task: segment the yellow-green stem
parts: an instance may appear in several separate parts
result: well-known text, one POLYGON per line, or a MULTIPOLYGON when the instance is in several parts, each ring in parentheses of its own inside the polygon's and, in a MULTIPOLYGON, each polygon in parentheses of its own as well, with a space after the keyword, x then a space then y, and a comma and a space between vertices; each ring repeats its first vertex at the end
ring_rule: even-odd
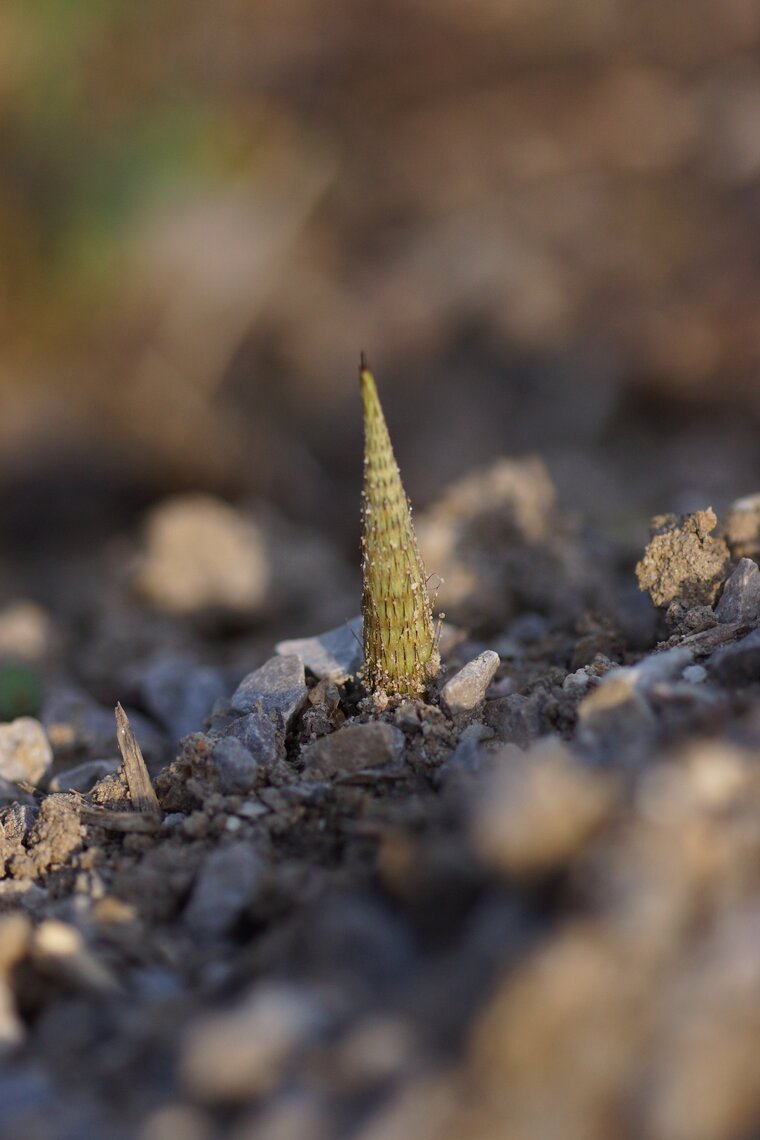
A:
POLYGON ((424 568, 418 550, 412 522, 410 505, 403 487, 373 377, 362 358, 360 378, 364 410, 365 446, 362 510, 363 636, 365 663, 364 680, 370 690, 382 689, 391 694, 421 696, 439 671, 440 663, 424 568))

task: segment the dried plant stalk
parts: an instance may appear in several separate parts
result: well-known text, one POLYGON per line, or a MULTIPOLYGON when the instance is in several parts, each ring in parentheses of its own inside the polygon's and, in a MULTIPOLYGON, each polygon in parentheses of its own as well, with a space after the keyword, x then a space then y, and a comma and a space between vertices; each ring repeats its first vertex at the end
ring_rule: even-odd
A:
POLYGON ((365 448, 362 510, 363 640, 365 661, 364 680, 371 690, 383 689, 390 694, 421 696, 439 671, 440 663, 424 568, 418 550, 412 522, 410 505, 402 484, 373 377, 362 357, 360 379, 364 410, 365 448))
POLYGON ((154 789, 140 748, 123 707, 118 702, 115 712, 118 745, 122 756, 123 766, 133 808, 139 812, 155 813, 160 819, 160 806, 154 789))

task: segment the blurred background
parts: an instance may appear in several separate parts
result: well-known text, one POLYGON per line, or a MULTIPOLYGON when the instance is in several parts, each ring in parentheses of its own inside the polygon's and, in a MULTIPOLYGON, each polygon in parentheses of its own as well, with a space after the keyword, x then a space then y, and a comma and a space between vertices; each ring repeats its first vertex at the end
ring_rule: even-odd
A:
POLYGON ((724 504, 760 481, 760 320, 760 0, 455 0, 280 0, 275 5, 242 0, 6 0, 0 11, 0 536, 7 575, 50 599, 64 553, 96 548, 165 494, 194 490, 267 503, 287 521, 312 528, 353 560, 357 540, 361 429, 355 370, 360 348, 374 365, 408 491, 422 508, 452 479, 495 456, 538 451, 558 484, 562 501, 612 529, 631 528, 642 541, 651 511, 724 504))

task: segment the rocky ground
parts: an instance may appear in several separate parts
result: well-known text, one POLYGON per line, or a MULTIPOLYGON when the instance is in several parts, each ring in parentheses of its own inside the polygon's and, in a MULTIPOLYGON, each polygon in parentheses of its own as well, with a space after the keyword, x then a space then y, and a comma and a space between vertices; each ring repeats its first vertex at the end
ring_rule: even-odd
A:
POLYGON ((395 701, 363 691, 356 580, 318 537, 291 533, 279 519, 202 496, 165 501, 113 549, 57 610, 19 602, 0 612, 0 854, 0 1135, 35 1140, 510 1140, 742 1140, 760 1133, 760 701, 760 496, 739 500, 720 521, 711 510, 658 518, 636 569, 630 551, 558 509, 551 479, 539 459, 500 462, 451 486, 417 524, 427 566, 441 573, 443 676, 427 702, 395 701), (112 707, 123 702, 159 801, 139 793, 120 756, 112 707), (285 614, 294 633, 334 626, 333 632, 272 643, 285 614))

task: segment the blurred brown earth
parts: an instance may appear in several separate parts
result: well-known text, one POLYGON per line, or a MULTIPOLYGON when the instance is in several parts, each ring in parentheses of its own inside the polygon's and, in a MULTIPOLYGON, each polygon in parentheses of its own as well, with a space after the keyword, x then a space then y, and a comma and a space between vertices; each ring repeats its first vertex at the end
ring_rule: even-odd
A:
POLYGON ((354 378, 359 348, 374 362, 410 494, 423 505, 449 480, 492 456, 539 450, 557 479, 563 499, 641 540, 650 510, 724 503, 758 484, 760 201, 760 2, 756 0, 507 0, 394 0, 258 3, 161 0, 157 3, 10 0, 0 14, 0 380, 2 384, 0 536, 15 551, 106 534, 165 491, 204 488, 234 496, 252 492, 354 549, 361 427, 354 378))

